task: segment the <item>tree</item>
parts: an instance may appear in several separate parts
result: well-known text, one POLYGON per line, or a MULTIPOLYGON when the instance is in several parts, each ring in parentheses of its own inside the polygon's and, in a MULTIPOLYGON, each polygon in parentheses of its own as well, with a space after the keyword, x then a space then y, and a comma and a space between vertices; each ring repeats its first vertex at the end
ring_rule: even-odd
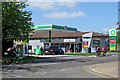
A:
POLYGON ((28 6, 30 5, 28 5, 24 2, 2 2, 2 44, 3 44, 2 48, 2 52, 6 51, 8 47, 12 47, 13 45, 13 39, 17 39, 24 40, 28 38, 29 34, 30 30, 31 32, 30 26, 32 25, 31 18, 32 20, 31 15, 32 15, 31 11, 28 11, 24 9, 28 6))
POLYGON ((120 22, 117 22, 118 27, 117 30, 117 42, 120 46, 120 22))
POLYGON ((2 35, 3 40, 5 39, 9 40, 16 39, 27 39, 30 31, 31 31, 30 26, 32 25, 31 20, 32 19, 31 16, 32 15, 31 11, 26 11, 25 9, 28 5, 24 2, 3 2, 2 5, 2 31, 3 37, 2 35))

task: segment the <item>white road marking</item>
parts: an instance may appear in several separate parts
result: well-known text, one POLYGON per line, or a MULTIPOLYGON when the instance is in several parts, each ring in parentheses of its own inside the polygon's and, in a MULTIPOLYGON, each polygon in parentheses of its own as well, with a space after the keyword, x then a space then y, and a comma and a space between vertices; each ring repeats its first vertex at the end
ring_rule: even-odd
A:
POLYGON ((43 74, 46 74, 48 72, 43 72, 43 74))
POLYGON ((91 66, 88 67, 93 71, 101 74, 101 72, 99 72, 91 68, 91 66))
POLYGON ((58 71, 63 71, 67 69, 62 69, 58 71))
POLYGON ((24 77, 22 76, 14 76, 17 77, 24 77))
POLYGON ((48 72, 37 72, 33 73, 33 75, 43 75, 47 73, 48 72))

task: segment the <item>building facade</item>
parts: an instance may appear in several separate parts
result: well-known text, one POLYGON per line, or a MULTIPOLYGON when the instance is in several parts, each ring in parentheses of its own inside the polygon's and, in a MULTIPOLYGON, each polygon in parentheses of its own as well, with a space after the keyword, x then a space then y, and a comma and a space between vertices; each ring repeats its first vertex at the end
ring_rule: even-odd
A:
MULTIPOLYGON (((31 52, 33 53, 35 48, 36 48, 38 45, 40 49, 43 46, 45 48, 51 45, 58 46, 62 48, 65 52, 71 53, 75 53, 79 52, 78 53, 82 52, 85 53, 92 52, 96 52, 96 47, 99 46, 100 46, 101 49, 103 46, 107 48, 108 48, 108 43, 107 38, 108 40, 108 35, 103 34, 95 32, 87 32, 73 31, 63 31, 56 29, 58 30, 52 29, 51 28, 51 42, 49 42, 49 35, 48 30, 49 32, 50 31, 47 26, 47 30, 46 28, 45 30, 46 25, 45 27, 42 24, 42 28, 43 28, 45 29, 40 30, 37 31, 37 30, 32 34, 29 36, 29 46, 33 47, 32 48, 32 51, 31 52), (86 45, 86 46, 84 45, 85 43, 86 45), (46 30, 48 31, 44 31, 46 30)), ((65 26, 66 27, 62 29, 64 29, 67 27, 65 26)), ((73 28, 69 29, 71 30, 73 28)), ((60 30, 60 25, 59 28, 60 30)))
POLYGON ((29 36, 29 41, 30 42, 26 43, 28 41, 24 41, 24 43, 22 40, 16 41, 13 42, 17 44, 15 45, 19 45, 21 44, 29 46, 27 48, 27 49, 29 53, 35 53, 35 49, 37 48, 41 48, 41 47, 45 48, 51 46, 51 45, 56 46, 58 46, 64 50, 64 52, 71 53, 81 53, 79 52, 85 53, 96 52, 96 49, 97 45, 98 47, 99 45, 102 50, 103 45, 107 49, 109 48, 108 41, 109 36, 101 33, 93 32, 83 32, 77 31, 77 29, 76 28, 72 28, 65 26, 49 25, 41 25, 33 27, 32 26, 33 32, 34 33, 30 33, 29 36), (49 33, 50 31, 50 35, 49 33))

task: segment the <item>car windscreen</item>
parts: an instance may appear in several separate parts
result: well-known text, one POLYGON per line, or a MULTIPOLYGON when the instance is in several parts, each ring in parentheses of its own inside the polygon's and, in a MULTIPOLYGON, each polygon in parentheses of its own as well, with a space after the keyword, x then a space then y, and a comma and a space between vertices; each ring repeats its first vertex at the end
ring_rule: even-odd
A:
POLYGON ((57 46, 50 46, 51 49, 61 49, 57 46))

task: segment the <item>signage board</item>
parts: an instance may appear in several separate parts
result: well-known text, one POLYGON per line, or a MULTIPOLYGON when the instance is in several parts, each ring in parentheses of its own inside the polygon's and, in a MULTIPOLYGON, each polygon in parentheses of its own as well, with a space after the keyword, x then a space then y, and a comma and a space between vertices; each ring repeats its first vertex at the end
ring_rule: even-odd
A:
POLYGON ((17 45, 17 52, 19 53, 19 57, 24 57, 25 55, 25 45, 17 45))
POLYGON ((110 51, 114 51, 117 50, 117 38, 116 37, 112 38, 110 38, 114 36, 109 36, 109 47, 110 51))
POLYGON ((110 40, 110 43, 115 43, 115 40, 110 40))
POLYGON ((100 44, 100 40, 93 40, 93 44, 100 44))
POLYGON ((112 51, 116 51, 117 49, 117 38, 116 35, 117 37, 116 33, 117 34, 115 29, 110 29, 109 32, 109 50, 112 51))
POLYGON ((86 48, 88 47, 88 41, 83 41, 83 47, 86 48))
POLYGON ((64 42, 75 42, 75 39, 64 39, 64 42))

